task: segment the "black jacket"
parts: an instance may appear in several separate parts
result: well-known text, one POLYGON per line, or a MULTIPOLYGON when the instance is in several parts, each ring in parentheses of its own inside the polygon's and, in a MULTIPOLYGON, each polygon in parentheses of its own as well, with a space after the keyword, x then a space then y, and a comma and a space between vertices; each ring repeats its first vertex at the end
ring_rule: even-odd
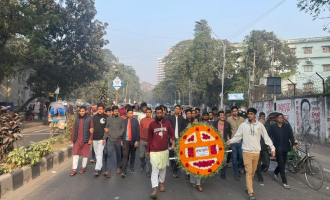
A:
MULTIPOLYGON (((140 129, 138 120, 136 118, 132 118, 131 121, 131 132, 132 138, 131 142, 132 146, 137 140, 139 143, 140 139, 140 129)), ((125 126, 125 130, 123 135, 122 137, 122 141, 126 141, 127 130, 128 120, 130 119, 126 118, 124 121, 125 126)))
MULTIPOLYGON (((178 117, 178 135, 180 138, 181 133, 185 128, 184 118, 180 115, 178 117)), ((174 131, 175 132, 176 123, 176 119, 175 115, 173 115, 169 117, 168 120, 171 124, 174 131)))
MULTIPOLYGON (((230 140, 232 136, 231 126, 229 122, 225 121, 224 122, 224 134, 223 132, 224 138, 223 137, 224 141, 227 141, 227 137, 228 135, 230 140)), ((217 130, 219 130, 218 128, 218 124, 219 120, 218 120, 214 122, 213 125, 217 130)))
POLYGON ((192 118, 190 122, 188 119, 184 119, 183 124, 183 130, 187 128, 190 123, 191 125, 194 121, 194 118, 192 118))
POLYGON ((277 123, 276 123, 270 126, 270 128, 269 135, 272 140, 274 145, 276 149, 276 151, 284 151, 288 152, 291 151, 291 147, 290 142, 294 145, 295 143, 291 127, 288 124, 284 123, 283 122, 281 129, 280 126, 279 128, 277 123))
MULTIPOLYGON (((260 143, 261 145, 261 151, 268 151, 268 146, 266 145, 264 140, 262 136, 260 143)), ((268 135, 270 131, 270 126, 268 122, 266 121, 264 126, 265 126, 267 133, 268 135)))

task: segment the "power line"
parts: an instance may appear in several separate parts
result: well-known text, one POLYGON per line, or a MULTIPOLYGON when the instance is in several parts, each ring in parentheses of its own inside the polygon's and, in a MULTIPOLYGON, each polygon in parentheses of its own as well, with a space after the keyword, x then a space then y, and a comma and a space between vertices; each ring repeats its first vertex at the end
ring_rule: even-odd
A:
POLYGON ((182 40, 184 39, 178 38, 168 37, 164 36, 148 35, 149 34, 139 33, 133 32, 122 30, 111 28, 108 27, 107 29, 113 30, 116 31, 128 33, 133 34, 145 36, 158 38, 173 39, 178 40, 182 40))
POLYGON ((229 37, 226 39, 228 40, 232 39, 239 35, 245 31, 258 22, 269 14, 282 4, 287 0, 282 0, 282 1, 273 7, 265 13, 249 24, 244 27, 240 30, 229 37))

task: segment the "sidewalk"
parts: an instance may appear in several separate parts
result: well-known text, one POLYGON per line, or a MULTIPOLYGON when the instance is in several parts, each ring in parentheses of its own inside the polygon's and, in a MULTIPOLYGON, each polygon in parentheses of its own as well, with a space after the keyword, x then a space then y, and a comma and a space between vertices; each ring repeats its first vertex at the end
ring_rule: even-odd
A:
POLYGON ((314 149, 311 149, 311 153, 321 164, 323 168, 324 172, 325 181, 330 182, 330 148, 328 147, 317 145, 316 144, 314 149))

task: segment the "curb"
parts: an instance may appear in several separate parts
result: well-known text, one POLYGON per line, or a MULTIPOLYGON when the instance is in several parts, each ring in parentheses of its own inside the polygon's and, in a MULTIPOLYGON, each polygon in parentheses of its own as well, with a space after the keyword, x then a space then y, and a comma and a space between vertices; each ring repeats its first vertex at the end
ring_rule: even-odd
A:
POLYGON ((41 158, 39 163, 29 166, 25 166, 19 169, 15 170, 11 173, 0 176, 0 198, 6 194, 7 192, 16 190, 25 184, 34 179, 37 178, 45 172, 50 170, 54 168, 53 167, 58 165, 62 163, 66 160, 72 157, 72 146, 74 145, 69 146, 51 154, 41 158))

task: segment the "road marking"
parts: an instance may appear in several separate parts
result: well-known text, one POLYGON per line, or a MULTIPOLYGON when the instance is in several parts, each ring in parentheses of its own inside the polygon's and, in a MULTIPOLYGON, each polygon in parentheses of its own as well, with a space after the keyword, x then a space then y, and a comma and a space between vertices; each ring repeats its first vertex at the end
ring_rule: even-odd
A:
POLYGON ((33 132, 38 132, 36 133, 41 132, 48 130, 50 130, 50 128, 46 128, 48 129, 38 130, 40 131, 35 131, 33 132))

